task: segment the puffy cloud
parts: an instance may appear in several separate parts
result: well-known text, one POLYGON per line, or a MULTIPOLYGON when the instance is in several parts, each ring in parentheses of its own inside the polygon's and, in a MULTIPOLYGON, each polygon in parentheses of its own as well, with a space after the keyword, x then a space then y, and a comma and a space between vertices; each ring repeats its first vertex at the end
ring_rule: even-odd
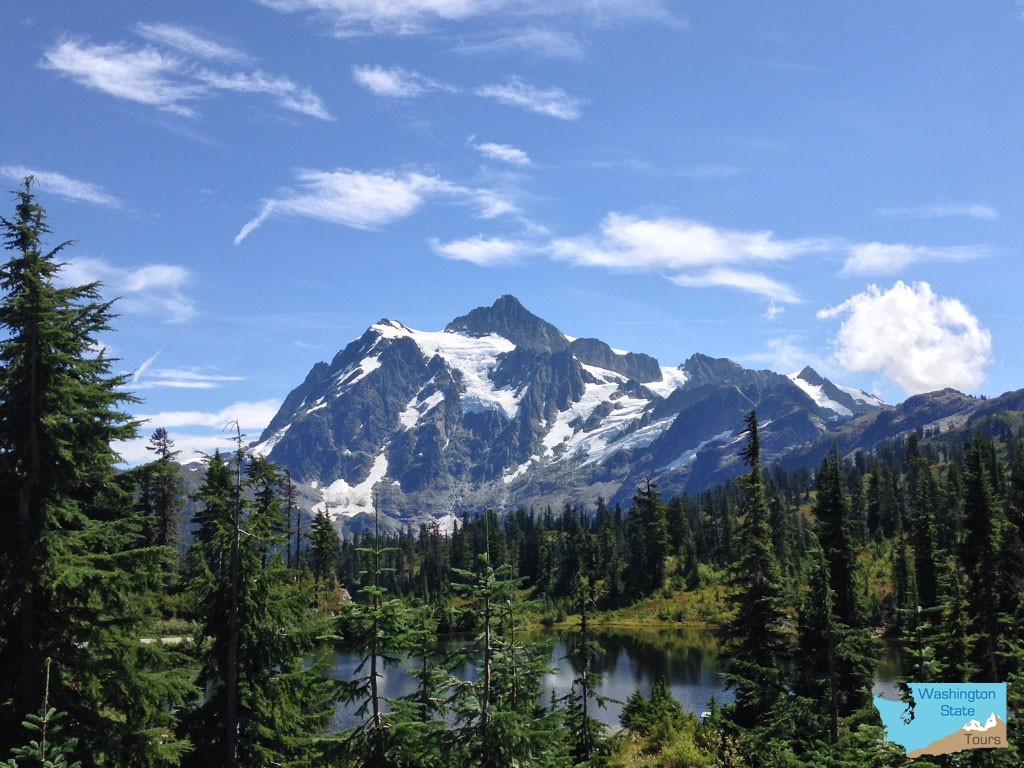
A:
POLYGON ((218 411, 175 411, 138 415, 143 422, 141 432, 147 436, 128 441, 119 441, 111 445, 125 463, 132 465, 144 463, 153 460, 152 452, 148 451, 148 432, 162 426, 167 429, 181 460, 186 462, 203 455, 210 455, 216 450, 229 452, 235 449, 234 426, 236 422, 245 439, 253 440, 260 434, 276 413, 280 405, 275 399, 255 402, 237 402, 218 411))
POLYGON ((951 387, 970 391, 979 386, 985 379, 983 368, 991 361, 991 335, 959 300, 937 296, 928 283, 905 284, 900 280, 886 292, 874 285, 837 306, 819 311, 818 318, 842 318, 842 324, 834 340, 834 358, 838 364, 850 371, 881 371, 911 394, 951 387))
POLYGON ((507 83, 485 85, 476 89, 477 95, 497 101, 504 104, 520 107, 533 112, 564 120, 578 120, 582 113, 583 100, 569 95, 563 89, 556 87, 541 89, 527 83, 520 78, 514 76, 507 83))
POLYGON ((529 155, 524 151, 511 145, 495 143, 481 143, 479 144, 472 144, 473 148, 486 157, 511 164, 525 167, 532 165, 529 155))
POLYGON ((121 200, 106 192, 101 186, 93 183, 71 178, 60 173, 27 168, 23 166, 1 166, 0 173, 6 177, 19 182, 29 175, 35 178, 35 188, 40 191, 58 195, 74 201, 82 201, 114 208, 122 208, 121 200))
POLYGON ((978 247, 932 247, 872 242, 852 245, 848 249, 848 255, 841 272, 843 276, 854 275, 892 275, 897 274, 912 264, 929 261, 964 261, 984 255, 985 249, 978 247))
POLYGON ((429 241, 435 253, 447 259, 466 261, 482 266, 490 266, 514 263, 538 251, 537 247, 527 242, 497 238, 490 239, 477 237, 443 243, 435 239, 429 241))
POLYGON ((962 217, 991 221, 999 219, 999 213, 992 206, 981 204, 933 204, 921 206, 880 208, 875 211, 876 215, 888 217, 929 219, 962 217))
POLYGON ((760 295, 782 303, 799 303, 801 300, 791 288, 780 282, 760 273, 728 269, 713 269, 701 274, 683 274, 669 277, 670 281, 682 287, 726 287, 760 295))
POLYGON ((264 201, 261 212, 243 226, 233 242, 237 245, 274 214, 316 219, 360 229, 376 228, 410 216, 430 198, 445 197, 475 205, 484 219, 516 211, 515 207, 493 190, 469 188, 449 182, 441 178, 417 173, 367 173, 347 170, 327 171, 308 171, 298 173, 301 189, 288 191, 284 197, 264 201))
POLYGON ((162 316, 165 322, 178 323, 191 319, 196 313, 194 302, 183 293, 183 287, 192 279, 189 270, 176 265, 157 264, 133 268, 117 267, 102 259, 94 258, 80 258, 70 260, 64 265, 59 277, 63 284, 78 285, 96 281, 103 283, 107 294, 118 297, 116 311, 124 313, 162 316))
POLYGON ((379 66, 366 66, 353 66, 353 76, 356 82, 377 95, 392 98, 413 98, 431 91, 442 90, 451 92, 457 90, 454 86, 443 84, 426 77, 417 72, 397 67, 386 69, 379 66))
POLYGON ((227 425, 237 423, 241 429, 260 430, 264 429, 280 408, 280 402, 276 400, 264 400, 255 402, 245 401, 237 402, 218 411, 172 411, 153 414, 143 414, 136 417, 155 427, 161 427, 179 429, 191 427, 223 428, 227 425))

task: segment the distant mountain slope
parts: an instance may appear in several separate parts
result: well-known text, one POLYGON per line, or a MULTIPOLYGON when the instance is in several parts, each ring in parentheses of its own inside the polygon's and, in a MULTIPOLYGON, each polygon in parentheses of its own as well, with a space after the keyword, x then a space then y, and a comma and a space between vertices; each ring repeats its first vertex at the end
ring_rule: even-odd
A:
POLYGON ((835 385, 809 368, 791 376, 745 369, 731 361, 694 354, 679 367, 663 367, 650 355, 616 350, 598 339, 574 339, 530 312, 513 296, 502 296, 490 307, 474 309, 435 332, 414 330, 394 320, 380 320, 340 351, 330 363, 318 363, 286 399, 255 448, 289 470, 295 480, 339 521, 353 524, 371 508, 373 493, 380 496, 385 513, 395 522, 448 517, 465 509, 594 500, 599 494, 610 500, 629 498, 643 477, 653 476, 666 493, 696 491, 739 473, 736 456, 745 414, 756 407, 762 424, 763 455, 769 460, 830 434, 856 417, 886 414, 889 408, 869 394, 835 385))

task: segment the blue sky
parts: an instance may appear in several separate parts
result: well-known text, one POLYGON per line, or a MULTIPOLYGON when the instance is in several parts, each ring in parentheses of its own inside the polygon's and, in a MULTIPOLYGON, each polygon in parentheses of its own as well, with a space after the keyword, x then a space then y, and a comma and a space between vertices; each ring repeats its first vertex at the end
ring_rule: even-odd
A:
MULTIPOLYGON (((946 386, 988 396, 1024 386, 1020 309, 1024 135, 1024 15, 1016 2, 676 3, 658 0, 258 0, 76 3, 6 0, 0 18, 0 47, 6 107, 0 119, 0 174, 10 190, 32 172, 57 240, 75 239, 65 274, 71 280, 101 279, 119 301, 115 333, 104 339, 144 400, 134 412, 168 428, 186 453, 224 441, 223 425, 236 417, 252 439, 304 374, 383 316, 428 331, 507 292, 572 336, 589 335, 675 366, 695 351, 789 374, 809 364, 838 383, 860 387, 891 401, 946 386)), ((136 444, 124 456, 145 457, 136 444)))

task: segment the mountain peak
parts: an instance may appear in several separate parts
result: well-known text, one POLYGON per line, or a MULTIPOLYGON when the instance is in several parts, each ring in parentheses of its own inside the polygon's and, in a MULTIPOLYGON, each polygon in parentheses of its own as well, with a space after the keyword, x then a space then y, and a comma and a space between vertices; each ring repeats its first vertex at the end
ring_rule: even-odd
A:
POLYGON ((519 347, 539 351, 550 352, 566 350, 569 346, 569 342, 559 329, 530 312, 513 295, 503 295, 495 301, 491 307, 479 307, 462 316, 456 318, 446 326, 445 330, 477 337, 495 334, 504 337, 519 347))
POLYGON ((821 386, 825 384, 826 380, 817 373, 813 368, 807 365, 795 376, 810 384, 817 386, 821 386))

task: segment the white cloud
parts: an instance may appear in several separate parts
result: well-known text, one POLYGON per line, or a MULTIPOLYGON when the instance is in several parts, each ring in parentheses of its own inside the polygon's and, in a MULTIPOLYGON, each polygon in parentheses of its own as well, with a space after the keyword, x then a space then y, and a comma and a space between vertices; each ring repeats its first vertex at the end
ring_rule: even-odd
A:
POLYGON ((182 369, 164 369, 152 368, 156 355, 143 362, 133 374, 132 378, 131 389, 135 390, 167 388, 172 389, 184 389, 207 390, 217 388, 226 383, 242 381, 242 377, 203 372, 199 370, 190 368, 182 369))
POLYGON ((439 177, 415 173, 368 173, 344 170, 330 172, 306 170, 298 174, 301 190, 288 190, 284 197, 265 200, 260 214, 245 224, 234 240, 236 246, 272 215, 294 216, 336 223, 359 229, 371 229, 395 222, 411 215, 430 198, 445 197, 477 206, 480 217, 489 218, 517 211, 516 207, 492 190, 469 188, 449 182, 439 177))
POLYGON ((218 411, 171 411, 152 414, 141 414, 136 417, 146 422, 154 428, 162 426, 168 429, 179 429, 193 427, 222 428, 237 421, 241 430, 263 430, 280 408, 281 403, 277 400, 264 400, 253 402, 245 401, 237 402, 218 411))
POLYGON ((932 204, 923 206, 882 208, 875 210, 875 215, 902 218, 919 218, 926 219, 964 217, 990 221, 999 220, 999 213, 993 207, 982 204, 932 204))
POLYGON ((377 95, 392 98, 413 98, 431 91, 441 90, 452 92, 458 90, 453 86, 443 84, 426 77, 417 72, 397 67, 387 69, 377 66, 353 66, 353 76, 356 82, 377 95))
POLYGON ((272 96, 282 108, 328 121, 333 119, 319 98, 310 89, 299 86, 284 76, 271 77, 258 70, 250 73, 238 72, 230 74, 225 74, 202 70, 197 75, 199 80, 213 89, 245 93, 260 93, 272 96))
POLYGON ((825 319, 842 318, 842 324, 834 342, 834 359, 840 365, 850 371, 881 371, 911 394, 951 387, 969 391, 980 386, 985 377, 983 369, 991 360, 991 335, 959 300, 937 296, 928 283, 905 284, 899 280, 890 290, 883 291, 874 285, 838 306, 819 311, 817 317, 825 319))
POLYGON ((163 23, 149 24, 140 22, 135 28, 138 34, 152 42, 174 48, 190 56, 203 59, 239 63, 247 62, 251 59, 246 53, 229 46, 223 45, 185 27, 163 23))
POLYGON ((107 45, 93 46, 66 39, 44 54, 44 68, 60 71, 84 86, 101 91, 115 97, 154 106, 164 111, 186 116, 194 116, 194 111, 182 103, 200 98, 204 92, 202 86, 184 81, 185 65, 180 58, 149 48, 132 50, 123 45, 107 45))
POLYGON ((26 176, 35 177, 35 188, 40 191, 58 195, 71 200, 87 202, 114 208, 122 208, 121 200, 106 192, 100 185, 71 178, 60 173, 27 168, 23 166, 1 166, 0 174, 18 182, 22 182, 26 176))
POLYGON ((495 143, 481 143, 479 144, 472 144, 473 148, 486 157, 511 164, 526 167, 532 165, 531 159, 525 151, 510 145, 495 143))
POLYGON ((761 273, 719 268, 710 270, 702 274, 694 275, 675 275, 668 278, 671 282, 682 287, 720 287, 731 288, 763 296, 782 303, 799 303, 801 300, 791 288, 761 273))
POLYGON ((283 76, 268 76, 260 71, 223 73, 196 66, 179 54, 186 53, 195 58, 229 60, 233 49, 217 50, 217 45, 181 28, 157 25, 156 33, 148 26, 149 37, 173 48, 178 54, 167 53, 151 46, 135 50, 122 44, 90 45, 74 40, 64 40, 44 54, 43 68, 62 72, 80 84, 115 97, 151 106, 180 116, 195 117, 196 112, 189 102, 210 98, 218 91, 268 94, 283 108, 324 120, 332 119, 319 98, 310 89, 299 86, 283 76))
POLYGON ((609 213, 602 222, 600 235, 558 239, 551 242, 551 251, 554 258, 580 265, 639 271, 717 268, 727 264, 780 261, 802 255, 824 252, 833 247, 831 241, 815 238, 788 240, 779 239, 770 231, 744 231, 721 229, 689 219, 675 218, 643 219, 618 213, 609 213))
POLYGON ((557 58, 577 60, 582 59, 585 53, 584 46, 574 34, 565 31, 546 28, 533 27, 519 30, 504 31, 475 42, 459 42, 458 51, 466 53, 517 52, 526 52, 544 58, 552 59, 557 58))
POLYGON ((191 319, 196 313, 195 304, 183 292, 183 287, 189 282, 191 275, 185 268, 174 265, 157 264, 134 268, 120 268, 98 258, 80 258, 70 260, 64 265, 59 277, 63 284, 76 285, 99 281, 106 287, 105 294, 117 297, 116 312, 160 316, 168 323, 179 323, 191 319))
POLYGON ((763 318, 768 321, 772 321, 785 312, 785 307, 779 307, 773 300, 770 305, 763 314, 763 318))
POLYGON ((477 95, 509 105, 520 107, 530 111, 564 120, 575 120, 581 117, 584 100, 568 95, 563 89, 556 87, 541 89, 527 83, 518 77, 512 77, 507 83, 485 85, 476 89, 477 95))
POLYGON ((150 433, 158 427, 166 428, 182 461, 188 461, 200 455, 209 455, 218 449, 223 453, 235 450, 234 431, 236 421, 245 441, 255 440, 280 408, 280 403, 277 399, 253 402, 237 402, 218 411, 172 411, 138 416, 143 422, 139 432, 147 436, 128 441, 119 441, 111 445, 126 464, 134 465, 153 461, 152 452, 147 450, 150 433))
POLYGON ((400 3, 393 0, 257 0, 265 6, 284 13, 310 13, 326 20, 336 35, 343 37, 364 34, 419 34, 429 31, 439 24, 448 24, 489 17, 503 23, 515 18, 546 17, 560 17, 578 23, 605 26, 617 21, 635 19, 668 22, 675 21, 661 0, 404 0, 400 3))
POLYGON ((849 246, 848 255, 840 274, 845 276, 852 275, 894 275, 915 263, 930 261, 964 261, 982 256, 985 249, 977 247, 933 247, 873 242, 849 246))
POLYGON ((490 239, 477 237, 443 243, 435 239, 431 240, 430 244, 435 253, 447 259, 466 261, 482 266, 492 266, 513 263, 538 251, 537 247, 527 242, 497 238, 490 239))

